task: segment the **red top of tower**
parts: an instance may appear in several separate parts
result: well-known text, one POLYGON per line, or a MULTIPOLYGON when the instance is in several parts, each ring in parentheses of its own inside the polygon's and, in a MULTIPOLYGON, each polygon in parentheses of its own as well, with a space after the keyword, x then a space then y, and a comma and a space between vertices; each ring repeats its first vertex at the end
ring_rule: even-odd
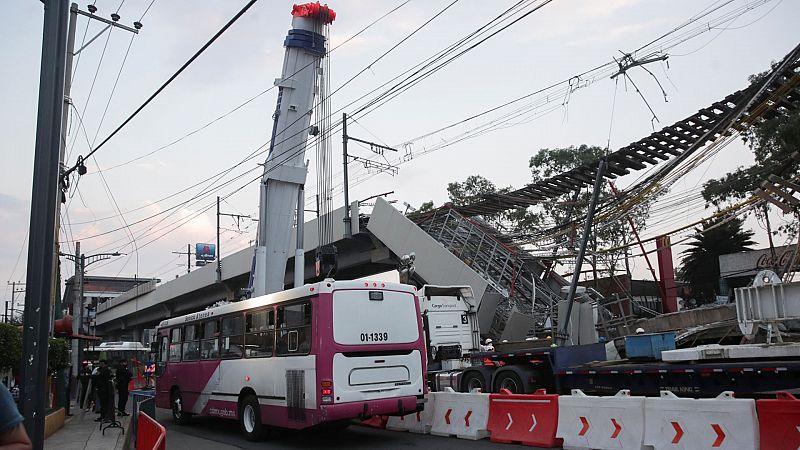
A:
POLYGON ((294 4, 292 11, 292 15, 296 17, 302 17, 315 18, 320 20, 325 24, 330 24, 336 19, 336 13, 326 5, 322 5, 318 2, 315 3, 308 3, 300 5, 294 4))

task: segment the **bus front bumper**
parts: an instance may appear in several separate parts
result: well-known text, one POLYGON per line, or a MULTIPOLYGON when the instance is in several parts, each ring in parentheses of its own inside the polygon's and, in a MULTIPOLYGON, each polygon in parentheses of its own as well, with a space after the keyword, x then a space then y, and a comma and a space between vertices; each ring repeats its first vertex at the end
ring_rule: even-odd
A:
POLYGON ((375 415, 403 415, 423 410, 423 398, 415 396, 407 396, 396 398, 371 400, 336 404, 321 405, 320 408, 325 421, 330 421, 359 418, 363 419, 375 415))

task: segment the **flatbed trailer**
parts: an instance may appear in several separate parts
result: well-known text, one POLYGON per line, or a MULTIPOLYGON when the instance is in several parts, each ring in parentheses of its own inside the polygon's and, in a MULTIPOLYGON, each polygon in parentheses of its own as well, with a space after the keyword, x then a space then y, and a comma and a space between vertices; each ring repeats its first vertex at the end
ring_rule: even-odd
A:
POLYGON ((502 387, 518 393, 531 393, 540 388, 546 389, 549 393, 568 394, 574 389, 597 395, 612 395, 623 389, 629 389, 632 395, 658 396, 661 390, 669 390, 677 395, 697 398, 714 397, 724 391, 733 391, 738 397, 767 397, 779 391, 800 393, 800 360, 723 360, 688 362, 638 361, 623 360, 605 361, 605 344, 591 344, 567 347, 534 348, 507 352, 481 352, 470 354, 474 365, 463 370, 460 375, 458 386, 462 392, 479 386, 484 392, 498 392, 502 387), (481 380, 483 385, 476 386, 481 380))

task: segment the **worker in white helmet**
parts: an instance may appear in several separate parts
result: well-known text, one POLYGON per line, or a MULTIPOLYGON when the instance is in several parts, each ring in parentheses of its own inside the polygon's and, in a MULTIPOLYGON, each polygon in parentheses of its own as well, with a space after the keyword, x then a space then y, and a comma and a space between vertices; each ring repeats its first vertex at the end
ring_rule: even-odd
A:
POLYGON ((486 352, 491 352, 495 351, 493 344, 493 342, 491 338, 487 338, 484 342, 484 344, 480 346, 481 351, 486 352))
POLYGON ((645 334, 645 330, 642 328, 640 327, 635 330, 635 332, 638 336, 639 335, 645 334))

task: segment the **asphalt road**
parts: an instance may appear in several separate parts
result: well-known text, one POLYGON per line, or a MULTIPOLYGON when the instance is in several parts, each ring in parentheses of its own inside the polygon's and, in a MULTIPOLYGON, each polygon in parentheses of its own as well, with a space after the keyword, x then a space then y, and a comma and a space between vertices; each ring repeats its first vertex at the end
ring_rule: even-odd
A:
POLYGON ((204 417, 200 418, 194 417, 189 425, 179 426, 173 423, 169 410, 157 408, 157 420, 167 428, 167 448, 171 450, 218 450, 275 448, 280 449, 313 449, 317 448, 336 449, 407 449, 411 448, 430 449, 443 449, 456 448, 460 450, 477 449, 503 449, 507 450, 522 449, 530 450, 534 447, 493 443, 488 440, 474 441, 393 431, 381 430, 355 425, 337 433, 326 432, 321 430, 281 431, 264 442, 249 442, 240 435, 238 422, 221 419, 204 417))

